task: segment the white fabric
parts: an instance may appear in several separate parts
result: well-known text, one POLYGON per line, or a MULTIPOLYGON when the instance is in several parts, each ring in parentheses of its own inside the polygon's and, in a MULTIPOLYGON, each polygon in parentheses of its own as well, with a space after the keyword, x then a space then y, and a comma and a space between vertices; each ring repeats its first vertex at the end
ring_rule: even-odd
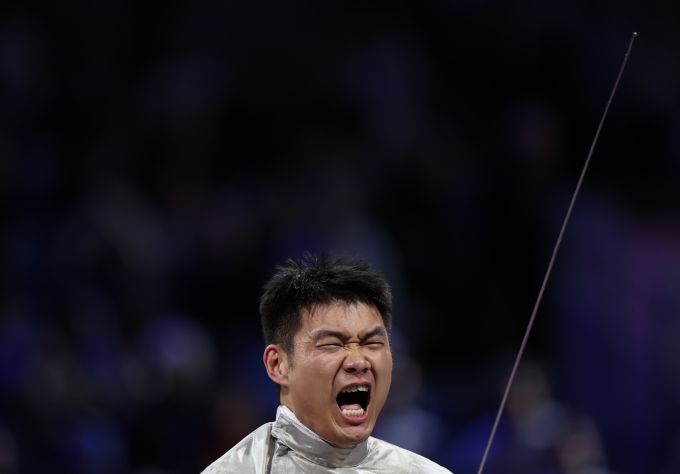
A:
POLYGON ((372 437, 351 448, 339 448, 326 442, 299 421, 295 415, 285 406, 280 406, 277 411, 276 421, 262 425, 204 470, 202 474, 285 474, 298 473, 321 474, 366 474, 373 473, 408 474, 425 473, 438 474, 451 473, 446 469, 417 454, 372 437))

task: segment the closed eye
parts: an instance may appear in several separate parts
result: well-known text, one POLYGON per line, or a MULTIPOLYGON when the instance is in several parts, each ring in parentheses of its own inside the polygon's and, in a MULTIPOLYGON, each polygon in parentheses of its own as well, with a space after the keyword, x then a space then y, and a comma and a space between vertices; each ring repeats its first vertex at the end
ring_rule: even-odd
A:
POLYGON ((377 348, 382 347, 386 344, 382 341, 368 341, 363 344, 365 345, 373 348, 377 348))
POLYGON ((326 343, 318 344, 317 346, 318 348, 327 349, 331 349, 338 348, 342 347, 343 344, 339 342, 334 342, 332 343, 326 343))

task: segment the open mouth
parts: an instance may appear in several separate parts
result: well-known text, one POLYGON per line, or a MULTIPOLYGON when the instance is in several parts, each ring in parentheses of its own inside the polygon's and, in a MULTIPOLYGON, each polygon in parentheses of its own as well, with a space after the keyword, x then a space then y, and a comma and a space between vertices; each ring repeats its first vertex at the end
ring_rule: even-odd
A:
POLYGON ((354 385, 346 387, 340 392, 336 398, 336 401, 343 415, 352 418, 362 418, 366 412, 367 407, 370 401, 370 386, 366 384, 362 385, 354 385))

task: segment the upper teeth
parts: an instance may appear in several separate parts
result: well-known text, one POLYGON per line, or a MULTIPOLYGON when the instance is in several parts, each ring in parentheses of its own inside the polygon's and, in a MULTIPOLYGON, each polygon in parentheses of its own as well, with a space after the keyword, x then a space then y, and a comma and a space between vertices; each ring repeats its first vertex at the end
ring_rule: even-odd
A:
POLYGON ((354 386, 343 389, 341 392, 342 393, 354 392, 359 391, 364 392, 368 392, 368 386, 366 385, 356 385, 358 386, 354 386))

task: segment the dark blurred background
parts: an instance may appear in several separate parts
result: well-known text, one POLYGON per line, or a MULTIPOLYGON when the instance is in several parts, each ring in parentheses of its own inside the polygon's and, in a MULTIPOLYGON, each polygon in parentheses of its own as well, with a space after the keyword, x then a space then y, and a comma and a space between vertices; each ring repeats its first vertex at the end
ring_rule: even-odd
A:
POLYGON ((680 473, 680 158, 680 3, 668 1, 610 2, 455 0, 427 2, 222 2, 206 0, 152 4, 101 0, 90 1, 2 3, 0 19, 0 473, 195 474, 256 427, 273 418, 278 400, 260 362, 262 347, 257 310, 260 288, 277 264, 306 250, 353 254, 367 259, 388 276, 395 290, 395 376, 392 395, 374 434, 428 456, 459 474, 475 472, 573 188, 633 30, 640 34, 595 153, 486 472, 537 474, 680 473))

